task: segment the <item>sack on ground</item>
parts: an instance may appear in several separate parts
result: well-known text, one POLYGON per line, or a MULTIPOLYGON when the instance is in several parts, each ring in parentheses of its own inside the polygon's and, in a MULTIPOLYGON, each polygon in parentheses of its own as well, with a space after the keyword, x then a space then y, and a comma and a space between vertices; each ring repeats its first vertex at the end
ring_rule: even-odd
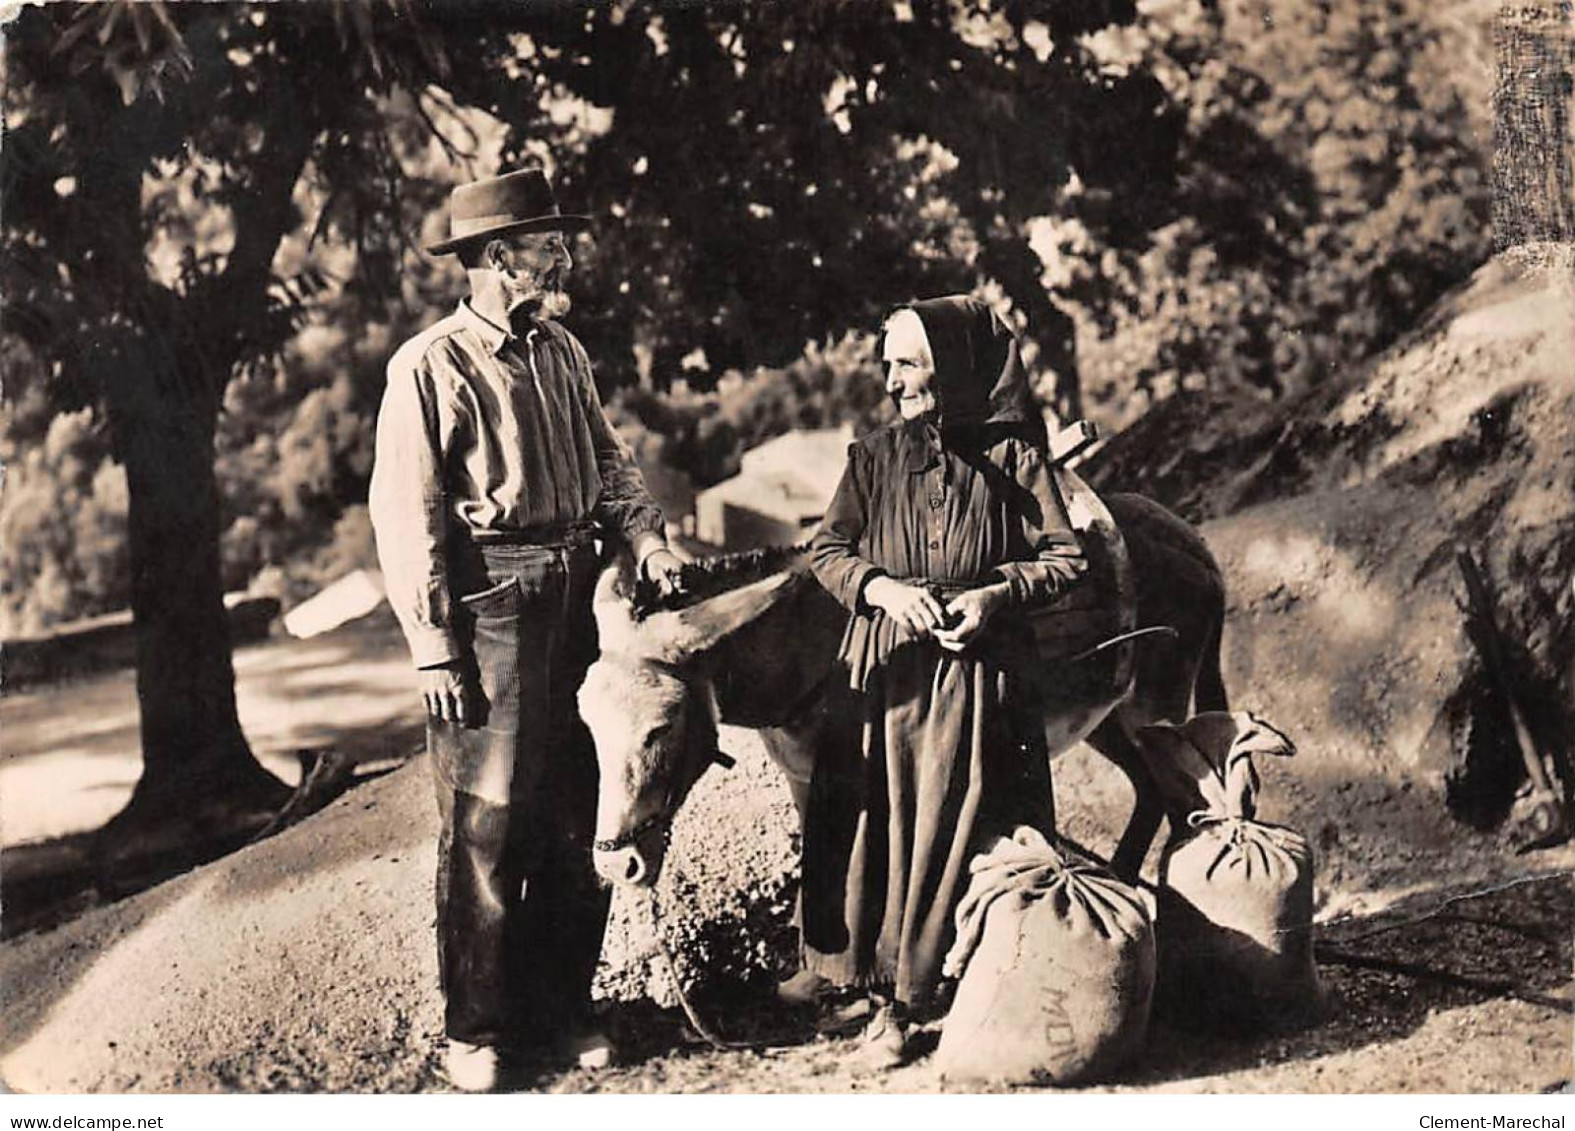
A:
POLYGON ((1207 713, 1181 726, 1146 727, 1138 734, 1150 767, 1165 794, 1173 832, 1161 859, 1157 924, 1159 970, 1156 1009, 1168 1018, 1188 1022, 1242 1021, 1281 1022, 1298 1020, 1317 1007, 1319 994, 1312 935, 1314 856, 1310 845, 1297 831, 1255 820, 1259 781, 1252 754, 1291 755, 1295 749, 1282 733, 1248 713, 1207 713))
POLYGON ((945 962, 946 974, 962 976, 934 1060, 944 1078, 979 1082, 1072 1084, 1105 1075, 1139 1049, 1145 1039, 1155 976, 1156 956, 1151 914, 1140 894, 1102 868, 1059 852, 1034 830, 1026 827, 971 863, 972 881, 957 914, 958 937, 945 962))

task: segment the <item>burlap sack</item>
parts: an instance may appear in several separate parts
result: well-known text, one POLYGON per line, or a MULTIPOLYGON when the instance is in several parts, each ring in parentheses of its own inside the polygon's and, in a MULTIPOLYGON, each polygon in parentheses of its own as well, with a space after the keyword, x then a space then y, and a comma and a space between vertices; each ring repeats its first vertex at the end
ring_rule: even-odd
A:
POLYGON ((946 961, 946 973, 962 975, 934 1060, 945 1079, 973 1082, 1071 1084, 1106 1075, 1142 1046, 1147 1030, 1157 960, 1150 911, 1137 892, 1103 869, 1059 852, 1032 829, 1024 829, 972 863, 973 880, 957 914, 958 938, 946 961))
POLYGON ((1153 772, 1165 793, 1174 831, 1161 859, 1157 924, 1159 967, 1156 1010, 1168 1020, 1184 1023, 1240 1022, 1275 1023, 1298 1021, 1317 1008, 1319 993, 1312 936, 1314 857, 1310 844, 1296 831, 1254 820, 1260 783, 1251 755, 1295 753, 1287 737, 1250 714, 1209 713, 1180 726, 1146 727, 1139 736, 1153 772))

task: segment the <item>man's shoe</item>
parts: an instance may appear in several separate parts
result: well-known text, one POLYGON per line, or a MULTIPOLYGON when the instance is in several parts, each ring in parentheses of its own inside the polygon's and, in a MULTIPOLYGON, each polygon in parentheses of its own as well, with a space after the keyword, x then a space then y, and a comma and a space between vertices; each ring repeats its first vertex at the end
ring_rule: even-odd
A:
POLYGON ((450 1040, 445 1053, 445 1067, 450 1081, 457 1090, 469 1093, 491 1092, 497 1087, 499 1076, 499 1054, 497 1049, 487 1045, 476 1045, 456 1040, 450 1040))
POLYGON ((834 987, 830 980, 808 969, 800 969, 796 974, 777 984, 776 993, 778 1000, 784 1004, 797 1007, 817 1006, 834 987))

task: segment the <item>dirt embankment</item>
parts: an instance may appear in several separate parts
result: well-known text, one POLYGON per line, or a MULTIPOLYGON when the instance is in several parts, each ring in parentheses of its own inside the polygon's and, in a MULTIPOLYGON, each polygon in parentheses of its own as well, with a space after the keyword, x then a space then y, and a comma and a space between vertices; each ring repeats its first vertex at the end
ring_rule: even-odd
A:
MULTIPOLYGON (((1160 1029, 1118 1087, 1172 1090, 1535 1090, 1569 1079, 1570 882, 1556 878, 1490 891, 1497 882, 1575 868, 1575 849, 1514 857, 1502 830, 1516 769, 1462 628, 1451 554, 1456 540, 1474 547, 1494 580, 1539 735, 1568 738, 1575 589, 1575 296, 1492 265, 1375 365, 1290 404, 1237 406, 1177 401, 1110 445, 1099 470, 1101 484, 1147 490, 1201 520, 1231 586, 1225 673, 1236 704, 1258 710, 1297 738, 1299 757, 1265 767, 1265 816, 1305 829, 1320 848, 1319 912, 1331 1017, 1305 1034, 1198 1041, 1160 1029)), ((356 790, 299 827, 141 895, 0 947, 0 1077, 24 1091, 328 1089, 392 1091, 437 1089, 441 1018, 433 951, 431 890, 436 818, 423 762, 356 790)), ((658 898, 685 977, 702 990, 766 983, 788 958, 796 849, 792 804, 752 735, 729 730, 722 740, 740 766, 708 773, 679 818, 658 898)), ((872 1081, 849 1069, 845 1041, 812 1040, 758 1002, 743 1011, 702 998, 734 1035, 786 1025, 788 1047, 769 1054, 704 1052, 686 1044, 676 1014, 643 1003, 621 1012, 637 1063, 606 1076, 548 1075, 535 1084, 560 1090, 927 1090, 944 1086, 921 1064, 872 1081)), ((1096 851, 1111 847, 1130 798, 1115 771, 1082 749, 1057 761, 1055 785, 1068 832, 1096 851)), ((619 895, 598 986, 608 998, 673 1000, 635 904, 619 895)))
POLYGON ((1464 589, 1454 556, 1460 546, 1475 553, 1495 591, 1515 681, 1538 746, 1558 758, 1575 748, 1575 343, 1575 281, 1547 276, 1521 279, 1507 263, 1491 263, 1379 360, 1283 406, 1196 399, 1152 415, 1110 445, 1095 474, 1104 489, 1135 489, 1170 503, 1202 526, 1231 583, 1225 673, 1236 700, 1289 728, 1303 747, 1296 765, 1271 768, 1291 811, 1323 840, 1327 858, 1324 885, 1334 899, 1429 880, 1457 880, 1525 865, 1503 857, 1515 834, 1508 818, 1525 773, 1506 709, 1482 671, 1459 606, 1464 589), (1320 818, 1320 798, 1334 794, 1342 803, 1320 818))

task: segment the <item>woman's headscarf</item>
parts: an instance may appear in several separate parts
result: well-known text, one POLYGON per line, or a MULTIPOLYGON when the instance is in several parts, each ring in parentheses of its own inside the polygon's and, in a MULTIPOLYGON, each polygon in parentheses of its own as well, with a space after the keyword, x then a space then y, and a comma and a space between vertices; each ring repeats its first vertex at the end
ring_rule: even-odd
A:
POLYGON ((922 321, 936 368, 932 387, 937 403, 936 423, 947 445, 988 443, 1004 435, 1015 435, 1041 446, 1045 442, 1043 418, 1033 396, 1022 361, 1017 336, 988 303, 967 295, 952 295, 912 303, 898 309, 911 309, 922 321))

